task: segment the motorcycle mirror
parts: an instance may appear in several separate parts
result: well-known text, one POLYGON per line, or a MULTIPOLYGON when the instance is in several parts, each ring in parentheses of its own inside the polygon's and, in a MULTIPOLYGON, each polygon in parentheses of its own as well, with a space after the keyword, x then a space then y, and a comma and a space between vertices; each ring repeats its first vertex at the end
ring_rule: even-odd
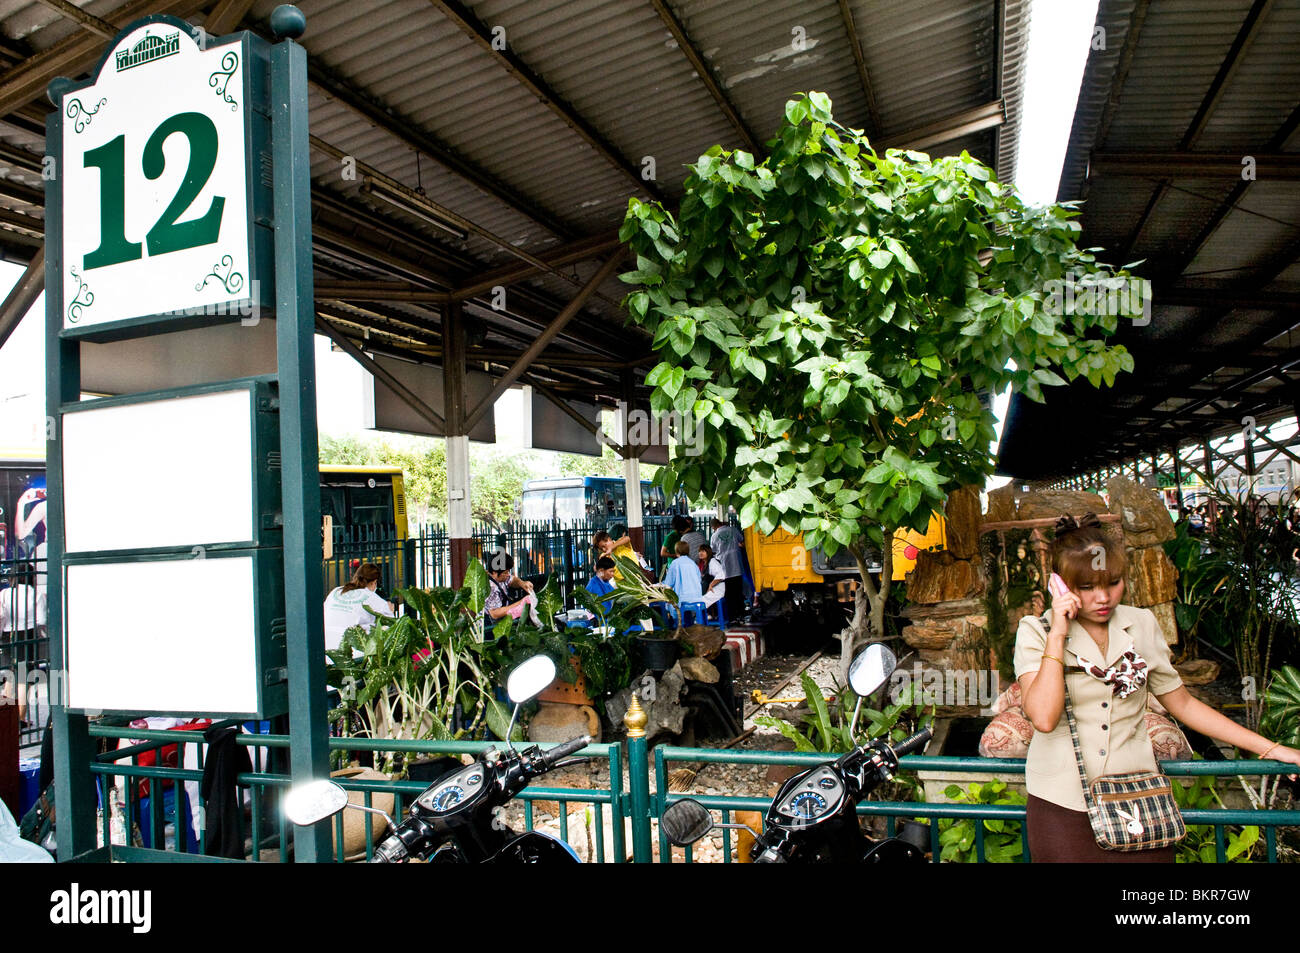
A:
POLYGON ((335 782, 325 779, 320 779, 295 786, 286 794, 283 805, 285 815, 296 825, 305 826, 313 824, 332 816, 348 805, 348 793, 335 782))
POLYGON ((711 814, 703 805, 692 799, 683 799, 672 804, 661 817, 660 824, 667 838, 673 845, 683 847, 691 845, 705 836, 714 826, 711 814))
POLYGON ((511 701, 517 705, 529 700, 544 690, 556 678, 556 667, 552 659, 543 654, 534 656, 524 661, 511 672, 507 680, 507 693, 511 701))
POLYGON ((893 652, 880 643, 874 643, 866 648, 853 659, 849 671, 849 682, 854 693, 860 697, 869 696, 883 685, 897 666, 897 660, 893 652))

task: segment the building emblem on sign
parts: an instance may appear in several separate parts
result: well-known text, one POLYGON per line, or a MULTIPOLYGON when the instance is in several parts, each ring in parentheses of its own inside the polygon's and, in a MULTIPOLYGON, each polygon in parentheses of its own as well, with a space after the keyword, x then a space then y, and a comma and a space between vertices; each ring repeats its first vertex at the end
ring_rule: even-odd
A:
POLYGON ((166 37, 160 37, 148 34, 128 50, 121 50, 116 53, 116 70, 120 72, 150 62, 179 53, 180 47, 180 34, 178 32, 166 37))

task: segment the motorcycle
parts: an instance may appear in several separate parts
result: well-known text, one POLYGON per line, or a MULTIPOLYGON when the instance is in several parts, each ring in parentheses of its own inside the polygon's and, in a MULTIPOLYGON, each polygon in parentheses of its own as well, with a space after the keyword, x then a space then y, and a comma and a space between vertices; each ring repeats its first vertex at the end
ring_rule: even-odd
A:
MULTIPOLYGON (((715 824, 708 809, 693 799, 678 800, 664 812, 660 824, 671 844, 684 847, 694 843, 716 828, 747 829, 756 838, 749 857, 754 863, 923 862, 929 829, 924 825, 908 825, 899 836, 874 840, 863 832, 854 809, 878 785, 892 779, 901 757, 922 748, 934 733, 928 726, 895 745, 879 740, 860 745, 834 761, 808 769, 785 782, 766 813, 761 834, 742 824, 715 824)), ((851 722, 850 735, 856 726, 863 699, 883 686, 898 663, 894 655, 882 645, 873 643, 853 660, 848 677, 858 700, 851 722)))
POLYGON ((319 822, 348 807, 383 816, 389 833, 374 851, 371 863, 397 863, 415 859, 439 863, 578 863, 580 858, 566 842, 537 831, 515 833, 499 820, 500 811, 533 780, 557 768, 584 762, 584 758, 565 760, 592 742, 587 734, 543 751, 535 745, 518 752, 510 740, 521 704, 541 693, 557 676, 554 661, 539 654, 516 666, 507 680, 507 693, 514 706, 505 751, 489 747, 476 762, 439 778, 416 798, 400 825, 383 811, 350 802, 346 791, 333 781, 319 780, 294 788, 286 798, 285 813, 293 823, 305 826, 319 822))

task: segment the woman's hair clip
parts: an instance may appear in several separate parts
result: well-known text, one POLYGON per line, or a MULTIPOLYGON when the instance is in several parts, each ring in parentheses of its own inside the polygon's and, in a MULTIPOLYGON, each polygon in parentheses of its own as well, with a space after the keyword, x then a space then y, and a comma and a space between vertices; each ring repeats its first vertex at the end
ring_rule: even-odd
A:
POLYGON ((1069 515, 1063 515, 1055 523, 1055 534, 1058 538, 1069 533, 1084 529, 1095 528, 1100 528, 1102 523, 1096 514, 1090 512, 1077 519, 1069 515))

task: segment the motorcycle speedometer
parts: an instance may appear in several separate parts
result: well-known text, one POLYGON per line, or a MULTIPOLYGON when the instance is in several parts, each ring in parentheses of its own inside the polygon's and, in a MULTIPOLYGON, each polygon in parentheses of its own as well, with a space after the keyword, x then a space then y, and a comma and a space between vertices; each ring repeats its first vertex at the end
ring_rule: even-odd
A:
POLYGON ((817 817, 827 809, 827 801, 823 796, 815 792, 809 791, 800 791, 791 798, 786 806, 787 810, 792 816, 809 819, 817 817))

